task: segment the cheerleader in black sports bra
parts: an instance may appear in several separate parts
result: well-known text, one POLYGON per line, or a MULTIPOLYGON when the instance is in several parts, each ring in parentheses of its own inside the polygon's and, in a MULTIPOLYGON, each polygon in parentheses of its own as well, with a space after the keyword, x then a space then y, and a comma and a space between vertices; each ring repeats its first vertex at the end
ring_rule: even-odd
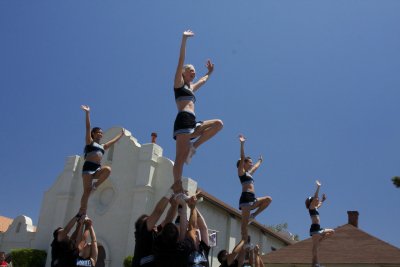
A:
POLYGON ((312 255, 312 267, 320 267, 318 255, 319 246, 320 242, 326 238, 334 233, 334 229, 327 229, 321 228, 320 223, 320 218, 318 210, 322 205, 322 203, 327 199, 325 194, 322 195, 322 201, 319 200, 319 192, 321 184, 318 180, 316 182, 317 188, 313 196, 308 197, 305 202, 306 207, 309 211, 310 217, 312 223, 310 229, 310 235, 312 238, 313 244, 312 255))
POLYGON ((104 182, 109 176, 111 172, 111 166, 102 166, 101 163, 102 158, 106 150, 121 138, 124 134, 124 129, 122 129, 120 134, 115 137, 111 140, 104 144, 101 144, 100 142, 103 135, 102 129, 98 127, 91 129, 90 118, 90 107, 82 104, 81 108, 85 111, 86 125, 86 145, 84 151, 84 155, 85 161, 82 169, 83 187, 83 194, 81 200, 81 206, 78 215, 78 217, 86 214, 89 196, 91 191, 94 190, 104 182), (92 182, 93 179, 98 179, 97 182, 92 182))
POLYGON ((272 198, 269 196, 255 198, 254 180, 252 176, 254 172, 258 169, 264 159, 260 156, 258 160, 254 165, 251 158, 245 156, 244 148, 244 144, 246 139, 243 135, 239 135, 240 147, 240 158, 237 163, 238 173, 239 178, 242 185, 242 192, 239 203, 239 209, 242 210, 242 225, 241 223, 242 239, 247 241, 247 225, 251 223, 255 218, 259 214, 271 204, 272 198), (257 209, 251 214, 250 215, 252 209, 257 209))
POLYGON ((185 58, 186 42, 187 38, 194 36, 193 32, 189 30, 183 33, 178 64, 174 80, 174 87, 175 101, 177 106, 178 112, 175 120, 173 137, 176 139, 176 156, 173 170, 174 182, 179 182, 182 178, 184 162, 189 164, 198 147, 211 138, 222 129, 223 125, 222 121, 217 119, 202 121, 197 122, 195 114, 195 104, 196 99, 194 94, 200 87, 206 83, 214 69, 214 65, 209 59, 206 64, 208 72, 196 82, 193 83, 196 73, 193 65, 184 65, 185 58))

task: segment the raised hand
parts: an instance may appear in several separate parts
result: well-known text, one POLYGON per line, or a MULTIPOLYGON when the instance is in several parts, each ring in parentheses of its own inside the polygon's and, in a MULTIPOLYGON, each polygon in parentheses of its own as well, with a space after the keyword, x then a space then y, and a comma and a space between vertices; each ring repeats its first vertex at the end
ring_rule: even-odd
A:
POLYGON ((191 30, 187 30, 183 32, 183 37, 190 37, 194 36, 194 34, 191 30))
POLYGON ((169 202, 171 206, 180 204, 180 202, 178 202, 178 201, 175 197, 171 197, 169 200, 169 202))
POLYGON ((261 154, 258 159, 260 162, 263 162, 263 156, 261 154))
POLYGON ((90 107, 86 105, 81 105, 81 109, 85 111, 86 112, 90 112, 90 107))
POLYGON ((92 221, 88 216, 85 220, 85 223, 87 227, 93 226, 92 225, 92 221))
POLYGON ((213 72, 214 68, 214 64, 212 63, 210 59, 208 59, 206 65, 206 66, 208 70, 208 72, 209 74, 213 72))
POLYGON ((241 133, 239 136, 239 140, 242 144, 243 143, 247 140, 246 139, 241 133))
POLYGON ((86 215, 83 215, 79 218, 78 223, 81 224, 85 223, 86 215))
POLYGON ((316 180, 316 184, 319 188, 321 186, 321 182, 320 184, 319 180, 316 180))

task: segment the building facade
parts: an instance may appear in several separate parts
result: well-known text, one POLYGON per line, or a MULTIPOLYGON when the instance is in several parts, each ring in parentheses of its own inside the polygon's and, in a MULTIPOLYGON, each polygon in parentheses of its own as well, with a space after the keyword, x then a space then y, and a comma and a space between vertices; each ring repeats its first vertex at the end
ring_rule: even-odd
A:
MULTIPOLYGON (((134 223, 141 214, 150 214, 155 205, 164 195, 173 182, 172 170, 174 162, 163 156, 163 149, 155 143, 141 144, 127 131, 125 135, 109 149, 105 152, 102 163, 111 166, 112 170, 110 177, 89 197, 88 216, 92 219, 99 246, 99 261, 97 266, 118 267, 123 266, 123 261, 126 256, 132 255, 135 243, 134 236, 134 223)), ((82 185, 81 171, 84 160, 82 156, 75 155, 67 157, 64 169, 51 187, 44 194, 37 228, 35 232, 29 218, 25 216, 20 217, 1 237, 0 250, 8 251, 14 248, 33 248, 46 250, 51 255, 52 232, 58 227, 63 227, 78 211, 83 190, 82 185), (20 222, 25 237, 16 243, 17 238, 16 228, 20 222)), ((240 224, 241 216, 238 210, 233 208, 203 191, 203 201, 198 204, 198 208, 206 219, 209 228, 217 231, 217 245, 212 251, 212 266, 218 266, 216 255, 220 249, 227 249, 231 250, 240 239, 240 224)), ((280 248, 292 243, 290 239, 273 232, 256 222, 249 226, 249 233, 252 237, 253 242, 260 244, 263 252, 268 253, 272 248, 280 248)), ((195 180, 188 178, 184 178, 184 187, 193 195, 197 189, 197 184, 195 180)), ((120 132, 121 128, 113 128, 105 132, 103 137, 104 143, 120 132)), ((48 257, 46 266, 50 266, 50 257, 48 257)))

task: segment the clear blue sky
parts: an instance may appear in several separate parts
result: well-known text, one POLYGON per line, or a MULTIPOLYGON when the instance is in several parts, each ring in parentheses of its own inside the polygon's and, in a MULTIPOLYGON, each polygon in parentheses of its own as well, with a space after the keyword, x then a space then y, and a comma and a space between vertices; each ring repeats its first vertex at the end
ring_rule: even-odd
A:
POLYGON ((225 122, 224 128, 213 140, 201 147, 183 174, 199 181, 200 187, 236 208, 241 189, 236 173, 235 163, 239 156, 238 133, 247 136, 246 153, 255 158, 260 154, 264 155, 264 163, 255 176, 257 196, 271 195, 273 203, 257 220, 268 225, 287 222, 291 232, 307 238, 310 220, 304 205, 305 198, 313 192, 315 178, 320 179, 328 199, 321 211, 322 227, 336 227, 347 223, 347 210, 358 210, 360 214, 359 225, 361 229, 400 248, 399 213, 400 190, 393 187, 390 178, 400 174, 400 125, 399 120, 400 70, 400 1, 343 0, 321 1, 276 0, 244 1, 232 0, 206 1, 124 1, 69 1, 47 0, 24 1, 2 0, 0 4, 0 83, 1 93, 0 102, 2 151, 0 162, 2 192, 0 214, 13 218, 21 214, 29 215, 37 224, 43 193, 51 186, 63 169, 66 157, 82 153, 84 142, 84 112, 79 108, 81 104, 91 105, 93 124, 106 129, 115 126, 125 127, 142 143, 150 142, 150 132, 157 132, 166 157, 174 159, 175 143, 171 136, 176 110, 173 94, 173 80, 182 32, 191 28, 197 35, 188 41, 187 62, 195 64, 198 74, 206 73, 204 65, 209 57, 215 62, 215 71, 209 81, 197 94, 196 112, 200 120, 219 118, 225 122))

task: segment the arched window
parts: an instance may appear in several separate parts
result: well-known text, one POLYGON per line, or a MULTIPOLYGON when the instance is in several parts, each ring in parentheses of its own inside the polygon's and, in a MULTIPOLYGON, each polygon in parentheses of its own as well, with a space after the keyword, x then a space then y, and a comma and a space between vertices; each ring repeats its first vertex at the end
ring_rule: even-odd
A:
POLYGON ((19 222, 16 228, 16 233, 19 233, 20 231, 20 229, 22 224, 23 223, 19 222))

